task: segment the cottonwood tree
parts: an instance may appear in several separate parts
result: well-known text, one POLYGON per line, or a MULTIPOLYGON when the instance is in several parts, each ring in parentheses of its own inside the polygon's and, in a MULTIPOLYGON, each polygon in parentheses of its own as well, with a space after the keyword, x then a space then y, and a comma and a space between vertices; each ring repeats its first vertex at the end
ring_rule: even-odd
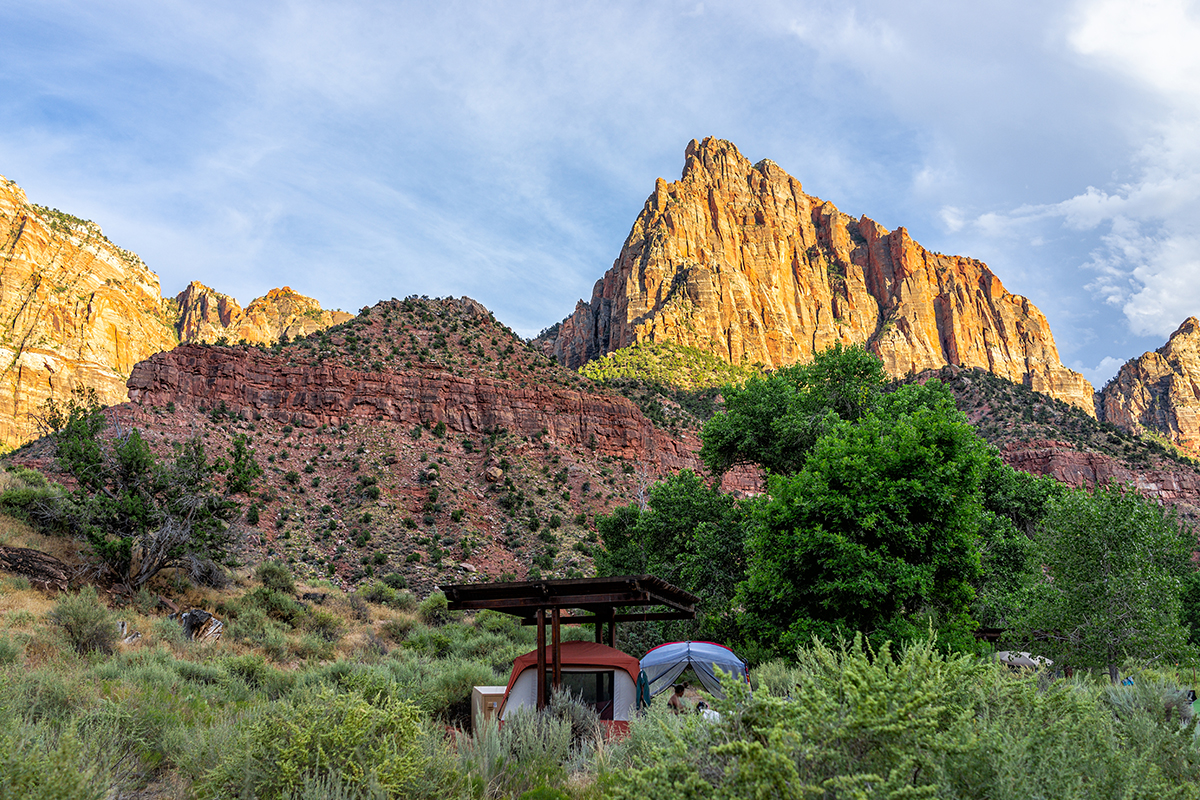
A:
POLYGON ((1196 545, 1196 535, 1176 517, 1173 511, 1141 497, 1131 486, 1103 485, 1090 492, 1078 489, 1052 501, 1033 545, 1033 562, 1041 566, 1045 576, 1031 587, 1026 602, 1026 612, 1018 619, 1015 632, 1025 644, 1065 665, 1081 668, 1106 668, 1115 682, 1120 664, 1128 657, 1148 661, 1172 661, 1190 654, 1187 630, 1180 620, 1181 595, 1195 568, 1190 557, 1196 545))
POLYGON ((802 469, 794 474, 770 476, 767 496, 757 505, 747 544, 747 576, 739 591, 743 629, 749 638, 782 654, 791 654, 815 636, 826 640, 861 632, 880 643, 923 637, 932 623, 948 646, 969 646, 971 628, 970 608, 981 571, 978 537, 982 510, 981 483, 988 457, 986 445, 976 437, 943 384, 909 385, 880 398, 875 410, 856 421, 840 421, 814 444, 802 469))
POLYGON ((714 474, 721 475, 737 465, 755 464, 777 474, 793 473, 801 470, 814 444, 839 421, 855 421, 866 415, 875 407, 888 380, 880 360, 860 345, 844 347, 840 343, 817 354, 812 363, 783 368, 769 376, 752 378, 742 387, 727 386, 722 390, 725 410, 705 423, 702 433, 701 459, 714 474))
POLYGON ((219 566, 241 535, 241 507, 233 495, 251 490, 261 470, 245 440, 235 441, 228 460, 209 461, 202 441, 198 436, 176 445, 173 457, 160 463, 137 429, 117 429, 109 436, 103 435, 108 424, 94 392, 76 392, 64 407, 49 403, 45 417, 54 434, 59 468, 74 478, 76 485, 69 502, 61 504, 54 513, 88 542, 99 561, 100 571, 130 591, 136 591, 164 568, 184 568, 194 580, 212 584, 224 576, 219 566), (225 479, 223 489, 217 481, 222 475, 225 479))

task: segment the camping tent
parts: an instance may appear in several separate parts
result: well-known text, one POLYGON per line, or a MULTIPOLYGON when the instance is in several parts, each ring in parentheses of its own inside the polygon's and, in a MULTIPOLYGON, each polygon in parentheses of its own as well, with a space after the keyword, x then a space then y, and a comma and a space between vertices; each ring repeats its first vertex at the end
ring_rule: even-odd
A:
MULTIPOLYGON (((631 656, 606 645, 582 641, 561 642, 562 686, 594 708, 609 728, 624 728, 633 715, 639 666, 638 661, 631 656)), ((533 709, 537 708, 537 651, 535 650, 516 658, 500 711, 500 719, 506 722, 518 708, 527 707, 533 709)), ((550 664, 551 656, 547 646, 546 663, 550 664)))
POLYGON ((715 673, 715 666, 741 679, 746 679, 747 663, 743 661, 727 647, 709 642, 674 642, 661 645, 649 651, 640 662, 641 669, 645 671, 650 682, 651 696, 656 695, 671 687, 687 666, 691 666, 708 692, 719 698, 725 697, 715 673))

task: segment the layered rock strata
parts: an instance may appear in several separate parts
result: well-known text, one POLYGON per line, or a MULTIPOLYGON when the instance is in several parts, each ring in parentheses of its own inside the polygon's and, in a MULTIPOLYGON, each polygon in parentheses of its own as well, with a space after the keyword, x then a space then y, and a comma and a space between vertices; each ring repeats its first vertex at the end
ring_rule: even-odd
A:
POLYGON ((110 242, 97 224, 57 210, 30 204, 23 190, 0 175, 0 447, 18 446, 39 434, 38 420, 48 399, 66 399, 77 385, 95 390, 102 404, 117 404, 127 400, 126 383, 134 364, 185 341, 245 340, 250 343, 272 343, 284 336, 296 338, 347 320, 352 315, 322 310, 318 302, 286 288, 272 290, 243 310, 234 299, 194 282, 172 302, 163 300, 158 276, 135 254, 110 242))
POLYGON ((295 292, 287 286, 270 290, 265 296, 255 299, 244 310, 234 298, 216 291, 194 280, 175 299, 180 313, 176 327, 180 341, 213 343, 223 340, 231 343, 270 344, 283 338, 292 339, 322 330, 352 318, 347 312, 323 310, 318 301, 295 292))
POLYGON ((475 376, 457 376, 434 366, 401 372, 362 372, 330 364, 295 364, 255 349, 182 345, 169 352, 157 354, 136 366, 128 381, 130 401, 143 406, 165 406, 170 402, 190 407, 224 405, 231 413, 262 417, 308 428, 354 421, 381 419, 411 424, 444 423, 450 432, 461 435, 503 429, 521 436, 538 436, 568 447, 588 447, 601 454, 650 462, 661 470, 700 469, 696 437, 677 438, 653 426, 629 399, 540 385, 523 388, 511 382, 475 376))
POLYGON ((978 260, 926 251, 902 227, 892 232, 864 216, 856 220, 828 203, 803 192, 801 184, 769 159, 752 165, 730 142, 709 138, 688 144, 682 179, 671 184, 660 178, 611 269, 596 283, 590 302, 583 302, 541 345, 567 367, 577 368, 590 359, 641 341, 666 341, 710 351, 735 364, 759 362, 771 368, 803 361, 835 343, 864 343, 882 358, 889 374, 899 376, 949 364, 977 367, 1071 403, 1094 415, 1093 388, 1081 375, 1062 366, 1045 316, 1026 298, 1008 292, 987 266, 978 260))
POLYGON ((1099 413, 1102 419, 1131 431, 1150 430, 1166 436, 1179 446, 1195 451, 1200 449, 1200 320, 1190 316, 1171 336, 1164 346, 1130 361, 1123 365, 1118 374, 1101 392, 1099 413))
POLYGON ((1175 469, 1167 467, 1134 470, 1110 456, 1099 453, 1079 451, 1069 442, 1050 440, 1011 441, 1001 449, 1001 458, 1012 467, 1037 475, 1048 475, 1065 484, 1077 488, 1108 484, 1131 485, 1144 496, 1175 507, 1186 517, 1194 522, 1200 518, 1200 473, 1182 467, 1175 469))
POLYGON ((125 383, 135 363, 176 344, 171 315, 163 305, 157 276, 134 254, 111 243, 96 224, 54 210, 29 204, 21 188, 0 176, 0 445, 14 446, 38 434, 37 419, 47 399, 67 397, 76 385, 94 388, 104 404, 120 403, 126 398, 125 383))

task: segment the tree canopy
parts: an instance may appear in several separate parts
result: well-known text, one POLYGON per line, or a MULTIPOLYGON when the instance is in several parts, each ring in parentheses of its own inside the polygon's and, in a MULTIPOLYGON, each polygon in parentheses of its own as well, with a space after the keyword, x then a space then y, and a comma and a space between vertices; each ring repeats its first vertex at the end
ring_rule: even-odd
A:
POLYGON ((1195 569, 1190 557, 1196 544, 1193 534, 1170 510, 1139 496, 1131 486, 1101 485, 1092 492, 1077 489, 1052 500, 1033 545, 1033 564, 1040 565, 1045 577, 1032 584, 1016 627, 1032 647, 1069 666, 1107 669, 1115 679, 1118 666, 1129 657, 1147 661, 1175 659, 1187 652, 1187 630, 1180 621, 1181 596, 1195 569))
POLYGON ((877 403, 888 380, 879 359, 860 345, 845 347, 840 344, 817 354, 812 363, 784 368, 768 376, 750 378, 743 387, 727 386, 723 391, 726 410, 707 421, 702 432, 701 459, 714 474, 721 475, 737 465, 756 464, 775 474, 793 473, 802 468, 808 453, 819 438, 837 422, 857 420, 871 411, 877 403))
POLYGON ((977 541, 982 505, 980 488, 988 451, 956 409, 951 393, 938 382, 906 386, 879 399, 875 411, 854 422, 841 421, 815 443, 803 469, 792 475, 771 475, 767 496, 756 506, 749 536, 747 577, 738 596, 745 609, 744 626, 748 636, 787 654, 811 640, 860 631, 873 638, 899 640, 923 635, 931 622, 951 639, 962 639, 972 628, 969 612, 981 566, 977 541))

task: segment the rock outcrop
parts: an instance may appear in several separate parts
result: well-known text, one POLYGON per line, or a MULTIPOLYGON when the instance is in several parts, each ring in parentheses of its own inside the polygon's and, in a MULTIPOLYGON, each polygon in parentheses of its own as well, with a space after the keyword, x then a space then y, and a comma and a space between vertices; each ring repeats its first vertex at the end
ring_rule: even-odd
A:
POLYGON ((136 366, 128 382, 130 401, 144 407, 175 404, 191 407, 224 405, 228 412, 247 417, 257 416, 302 427, 336 426, 355 421, 383 420, 411 425, 444 423, 450 433, 464 435, 502 429, 520 436, 539 437, 566 447, 587 447, 602 455, 648 461, 661 470, 700 469, 697 438, 681 439, 655 427, 629 399, 539 384, 523 387, 511 382, 469 375, 455 375, 434 365, 402 372, 363 372, 328 363, 318 365, 297 363, 250 348, 207 347, 185 344, 169 352, 156 354, 136 366))
POLYGON ((318 301, 295 292, 287 286, 271 290, 264 296, 253 300, 244 311, 234 298, 220 293, 194 280, 175 298, 179 311, 177 330, 180 341, 213 343, 223 340, 231 343, 270 344, 283 338, 292 339, 324 329, 352 318, 347 312, 323 310, 318 301))
POLYGON ((1123 365, 1118 374, 1101 392, 1099 413, 1103 419, 1128 430, 1139 432, 1147 429, 1167 437, 1176 444, 1193 451, 1200 450, 1200 320, 1190 316, 1171 336, 1164 346, 1130 361, 1123 365))
POLYGON ((243 310, 234 299, 193 281, 173 302, 162 299, 158 276, 135 254, 110 242, 97 224, 57 210, 30 204, 21 188, 0 175, 0 447, 18 446, 39 434, 36 418, 49 398, 64 399, 78 386, 94 389, 104 405, 118 404, 127 400, 126 383, 134 364, 185 341, 245 340, 250 343, 273 343, 283 335, 293 339, 352 318, 348 313, 324 311, 316 301, 285 288, 272 290, 243 310))
POLYGON ((125 383, 134 365, 152 354, 175 346, 176 337, 170 312, 163 305, 157 276, 134 254, 111 243, 96 224, 49 208, 29 204, 21 188, 0 176, 0 444, 11 447, 37 435, 36 417, 47 399, 67 397, 76 385, 94 388, 104 404, 120 403, 126 398, 125 383))
POLYGON ((611 269, 596 283, 590 303, 581 301, 572 315, 539 344, 566 366, 576 368, 591 359, 641 341, 668 341, 712 352, 733 363, 759 363, 772 367, 807 361, 813 354, 835 343, 864 343, 881 357, 889 373, 898 376, 949 364, 983 368, 1094 413, 1092 387, 1081 375, 1062 366, 1046 318, 1028 299, 1009 293, 986 265, 974 259, 929 252, 913 241, 904 227, 891 232, 864 216, 857 220, 803 191, 800 183, 768 159, 752 165, 730 142, 709 138, 688 144, 682 179, 671 184, 660 178, 611 269))
POLYGON ((1101 453, 1081 451, 1069 442, 1050 440, 1031 440, 1009 442, 1000 451, 1001 458, 1012 467, 1037 475, 1049 475, 1063 483, 1076 488, 1097 486, 1110 483, 1134 486, 1138 492, 1144 496, 1175 507, 1185 518, 1194 523, 1200 519, 1200 474, 1183 466, 1174 468, 1163 465, 1156 468, 1134 470, 1113 457, 1101 453))

